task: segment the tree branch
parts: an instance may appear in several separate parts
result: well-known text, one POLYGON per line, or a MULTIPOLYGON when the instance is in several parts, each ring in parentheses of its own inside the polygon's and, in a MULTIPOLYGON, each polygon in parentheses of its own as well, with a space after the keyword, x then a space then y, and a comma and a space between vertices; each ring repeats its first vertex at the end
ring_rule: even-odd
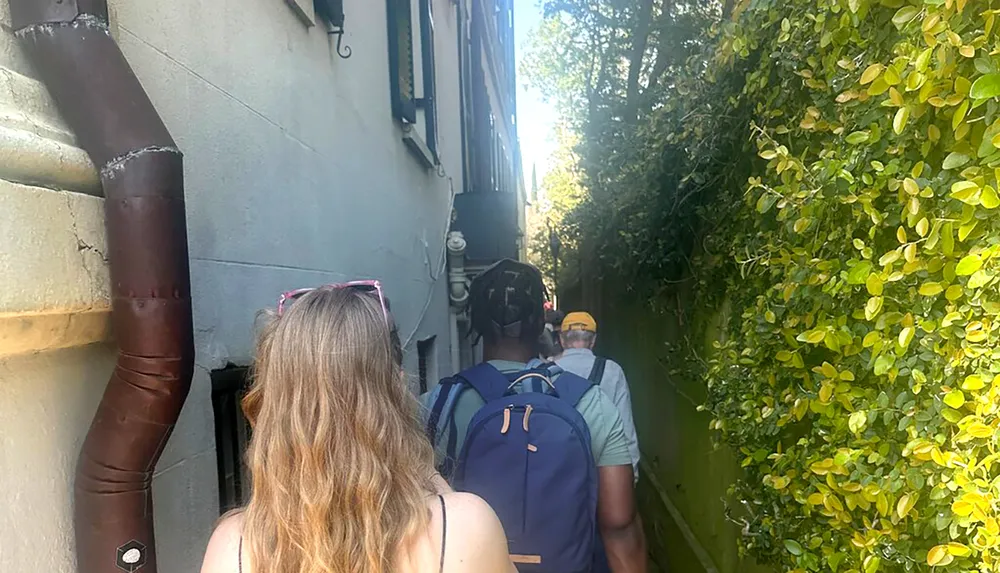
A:
POLYGON ((672 19, 671 9, 673 4, 673 0, 664 0, 661 9, 657 25, 659 32, 657 35, 656 57, 646 86, 643 93, 652 93, 670 63, 670 54, 667 47, 666 30, 666 22, 672 19))
POLYGON ((633 116, 639 93, 639 80, 648 41, 650 24, 652 18, 653 0, 640 0, 636 16, 635 30, 633 34, 626 93, 626 105, 630 119, 633 116))

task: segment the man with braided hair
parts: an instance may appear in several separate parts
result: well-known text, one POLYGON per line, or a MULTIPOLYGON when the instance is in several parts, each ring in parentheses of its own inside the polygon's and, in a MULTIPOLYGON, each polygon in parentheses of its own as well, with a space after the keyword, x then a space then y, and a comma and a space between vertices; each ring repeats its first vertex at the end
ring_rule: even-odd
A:
POLYGON ((487 269, 474 280, 470 289, 471 326, 483 342, 483 364, 441 382, 436 389, 422 398, 428 411, 427 432, 434 446, 442 473, 456 489, 475 492, 492 504, 500 517, 510 541, 512 559, 522 571, 553 573, 581 573, 596 572, 631 573, 647 571, 646 543, 634 499, 632 462, 621 416, 614 404, 598 385, 539 360, 539 339, 544 329, 546 293, 541 274, 534 266, 506 259, 487 269), (593 551, 594 559, 582 564, 580 553, 593 551), (585 455, 573 458, 582 449, 585 455))

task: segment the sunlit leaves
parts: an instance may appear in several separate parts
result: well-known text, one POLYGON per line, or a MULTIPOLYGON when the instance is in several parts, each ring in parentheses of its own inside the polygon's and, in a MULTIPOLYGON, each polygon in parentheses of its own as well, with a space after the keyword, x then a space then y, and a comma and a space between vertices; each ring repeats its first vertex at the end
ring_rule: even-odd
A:
POLYGON ((611 270, 624 260, 644 273, 603 275, 632 286, 648 278, 647 269, 673 269, 678 274, 647 289, 629 286, 622 299, 636 305, 648 290, 659 320, 673 320, 670 331, 690 344, 671 374, 705 381, 712 426, 720 440, 740 453, 744 474, 733 483, 733 499, 744 500, 751 515, 740 538, 745 550, 778 571, 875 573, 933 568, 948 573, 995 570, 1000 558, 1000 380, 1000 279, 996 261, 1000 251, 1000 47, 993 4, 953 0, 792 0, 742 3, 740 17, 719 32, 718 59, 698 69, 707 79, 697 99, 674 89, 654 103, 665 111, 638 116, 639 137, 613 104, 601 109, 586 133, 592 139, 610 133, 622 141, 645 140, 650 152, 642 154, 625 144, 594 163, 615 163, 629 176, 615 179, 607 169, 587 173, 595 190, 607 179, 604 199, 589 206, 588 239, 611 270), (731 131, 715 130, 719 117, 736 117, 738 109, 747 113, 731 131), (673 215, 674 203, 699 202, 685 220, 673 215), (681 241, 689 246, 684 258, 666 259, 681 241), (744 169, 735 185, 726 177, 733 169, 744 169), (720 341, 706 353, 700 340, 720 341), (629 238, 613 251, 620 232, 629 238))

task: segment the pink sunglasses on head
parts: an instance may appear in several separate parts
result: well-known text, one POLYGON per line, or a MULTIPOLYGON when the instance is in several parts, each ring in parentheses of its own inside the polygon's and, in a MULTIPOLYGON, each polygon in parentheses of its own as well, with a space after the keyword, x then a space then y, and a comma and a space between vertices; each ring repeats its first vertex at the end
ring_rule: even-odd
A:
POLYGON ((283 293, 278 300, 277 312, 278 316, 282 316, 286 302, 290 303, 299 297, 310 292, 323 288, 338 289, 355 289, 365 292, 377 292, 387 327, 389 325, 388 316, 388 312, 380 281, 376 280, 361 280, 342 283, 329 284, 318 287, 297 289, 283 293))

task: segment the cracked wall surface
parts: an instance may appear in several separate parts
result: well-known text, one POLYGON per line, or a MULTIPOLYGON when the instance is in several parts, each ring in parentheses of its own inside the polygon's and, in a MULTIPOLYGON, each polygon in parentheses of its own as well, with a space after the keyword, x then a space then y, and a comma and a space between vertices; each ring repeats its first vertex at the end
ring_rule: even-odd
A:
MULTIPOLYGON (((455 14, 451 0, 435 0, 440 152, 444 176, 424 168, 409 152, 390 113, 385 3, 345 0, 350 60, 338 58, 333 41, 318 26, 308 28, 285 0, 111 0, 112 32, 184 155, 197 358, 194 383, 177 427, 157 467, 153 485, 160 573, 196 572, 219 508, 210 373, 231 363, 247 365, 253 350, 253 324, 258 310, 274 305, 281 291, 357 278, 382 278, 408 347, 405 362, 416 381, 416 340, 437 335, 438 365, 450 364, 446 273, 441 266, 452 191, 461 189, 461 144, 455 14)), ((0 0, 0 488, 15 494, 12 511, 0 512, 0 572, 39 568, 60 573, 74 573, 70 498, 73 463, 112 365, 103 206, 97 170, 76 143, 14 40, 6 1, 0 0), (14 516, 33 513, 43 517, 27 527, 14 516)))

